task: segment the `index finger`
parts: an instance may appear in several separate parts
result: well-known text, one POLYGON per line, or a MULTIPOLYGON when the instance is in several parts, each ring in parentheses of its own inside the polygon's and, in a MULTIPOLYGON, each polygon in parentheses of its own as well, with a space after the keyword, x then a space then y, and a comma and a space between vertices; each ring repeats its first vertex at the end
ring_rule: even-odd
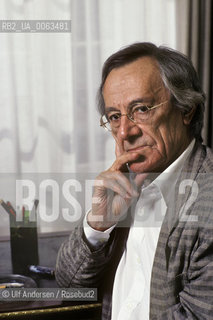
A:
POLYGON ((135 161, 136 159, 140 157, 140 154, 135 152, 124 152, 123 154, 117 157, 117 158, 111 167, 111 171, 120 171, 124 172, 128 171, 127 164, 129 162, 135 161))
POLYGON ((122 154, 119 147, 118 143, 115 141, 115 145, 116 143, 115 148, 115 152, 116 158, 117 158, 122 155, 122 154))

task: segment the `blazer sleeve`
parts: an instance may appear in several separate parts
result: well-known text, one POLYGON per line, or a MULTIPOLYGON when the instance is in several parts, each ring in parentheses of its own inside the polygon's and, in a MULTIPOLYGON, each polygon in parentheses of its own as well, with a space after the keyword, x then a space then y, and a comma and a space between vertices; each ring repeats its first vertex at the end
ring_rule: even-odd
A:
MULTIPOLYGON (((213 221, 209 221, 203 229, 203 227, 199 230, 198 237, 191 254, 188 271, 185 275, 182 275, 182 289, 179 293, 177 299, 178 303, 170 307, 162 314, 156 317, 155 319, 162 320, 180 320, 184 319, 197 320, 208 320, 213 319, 213 221)), ((177 285, 178 287, 178 279, 175 279, 177 285)))
POLYGON ((55 272, 56 280, 59 286, 64 287, 95 287, 99 286, 104 273, 113 255, 113 251, 115 239, 114 232, 111 233, 109 241, 98 249, 94 250, 89 244, 86 239, 83 231, 83 227, 79 227, 72 231, 72 232, 68 240, 66 240, 61 246, 57 258, 55 272))

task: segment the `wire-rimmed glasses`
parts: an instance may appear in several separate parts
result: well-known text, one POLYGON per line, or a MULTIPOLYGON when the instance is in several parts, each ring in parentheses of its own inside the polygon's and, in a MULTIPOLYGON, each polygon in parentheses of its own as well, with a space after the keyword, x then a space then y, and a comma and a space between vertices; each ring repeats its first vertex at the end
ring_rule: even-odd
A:
POLYGON ((116 111, 111 111, 103 115, 100 120, 100 125, 104 128, 109 131, 116 131, 120 127, 121 119, 122 116, 127 116, 127 118, 131 121, 135 123, 142 123, 148 120, 149 120, 151 113, 152 110, 161 106, 167 102, 168 100, 154 106, 145 105, 144 103, 138 103, 134 105, 129 113, 122 114, 119 112, 115 110, 116 111))

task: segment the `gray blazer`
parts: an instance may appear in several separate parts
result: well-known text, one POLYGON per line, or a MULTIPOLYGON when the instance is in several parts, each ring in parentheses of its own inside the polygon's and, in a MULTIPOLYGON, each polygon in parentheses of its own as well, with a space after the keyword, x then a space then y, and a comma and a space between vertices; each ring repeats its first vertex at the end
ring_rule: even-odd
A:
MULTIPOLYGON (((175 188, 173 207, 168 208, 166 215, 164 219, 159 237, 152 270, 150 301, 150 319, 164 320, 169 319, 213 319, 213 176, 213 155, 209 148, 196 143, 191 155, 185 164, 175 188)), ((101 299, 103 300, 102 319, 107 320, 111 319, 111 298, 113 282, 117 266, 124 251, 129 229, 116 227, 113 231, 107 244, 96 251, 92 250, 86 240, 81 226, 72 232, 68 240, 62 244, 58 255, 56 267, 56 279, 59 285, 65 287, 98 287, 101 299)))

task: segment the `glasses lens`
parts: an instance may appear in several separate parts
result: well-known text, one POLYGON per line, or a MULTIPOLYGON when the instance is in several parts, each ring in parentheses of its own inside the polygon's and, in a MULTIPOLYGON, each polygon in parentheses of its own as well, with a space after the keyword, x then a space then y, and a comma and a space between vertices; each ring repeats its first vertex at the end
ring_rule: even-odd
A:
POLYGON ((133 118, 135 122, 140 122, 138 123, 146 121, 149 117, 150 115, 150 111, 148 107, 144 105, 137 105, 137 107, 136 105, 132 111, 132 118, 133 118))
POLYGON ((106 116, 107 115, 103 115, 101 118, 101 126, 105 129, 109 131, 112 131, 112 129, 110 124, 106 116))

